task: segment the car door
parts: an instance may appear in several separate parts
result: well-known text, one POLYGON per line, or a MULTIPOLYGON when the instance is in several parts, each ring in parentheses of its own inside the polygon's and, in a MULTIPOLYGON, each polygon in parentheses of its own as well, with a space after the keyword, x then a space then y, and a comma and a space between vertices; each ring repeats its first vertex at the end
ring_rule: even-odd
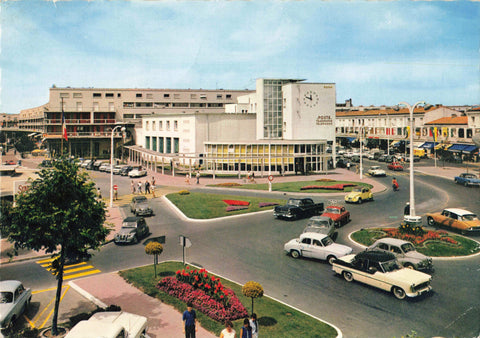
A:
POLYGON ((326 260, 326 252, 325 248, 319 240, 315 239, 313 239, 311 247, 311 257, 314 258, 324 260, 326 260))
POLYGON ((304 237, 300 243, 300 249, 302 256, 310 258, 312 257, 312 249, 313 251, 312 244, 312 239, 307 237, 304 237))

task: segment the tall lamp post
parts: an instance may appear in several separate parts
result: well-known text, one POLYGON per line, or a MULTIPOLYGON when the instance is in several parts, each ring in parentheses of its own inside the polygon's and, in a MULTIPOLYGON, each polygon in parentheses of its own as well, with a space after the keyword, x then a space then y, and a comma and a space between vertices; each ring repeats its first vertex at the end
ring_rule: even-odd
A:
MULTIPOLYGON (((388 113, 385 113, 386 118, 385 131, 387 138, 387 155, 390 155, 390 140, 389 136, 390 130, 390 121, 388 113)), ((383 115, 384 114, 379 114, 379 116, 383 115)))
POLYGON ((113 170, 114 152, 114 133, 117 128, 121 128, 121 132, 125 132, 126 128, 123 126, 117 126, 112 129, 111 136, 111 153, 110 166, 111 164, 110 171, 110 207, 113 207, 113 170))
POLYGON ((422 104, 426 103, 423 101, 417 101, 413 106, 405 102, 400 102, 399 105, 404 105, 409 109, 410 123, 410 136, 409 140, 410 144, 410 152, 409 156, 410 162, 410 203, 409 201, 410 207, 409 216, 411 217, 415 216, 414 183, 414 169, 413 142, 414 124, 413 117, 413 113, 416 106, 422 104))

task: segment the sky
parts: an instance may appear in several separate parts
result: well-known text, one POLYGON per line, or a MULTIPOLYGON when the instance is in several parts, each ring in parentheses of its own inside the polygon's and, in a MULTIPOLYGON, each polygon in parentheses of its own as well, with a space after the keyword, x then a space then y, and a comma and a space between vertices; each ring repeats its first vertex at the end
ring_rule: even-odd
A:
POLYGON ((230 1, 146 1, 88 1, 2 0, 0 4, 1 43, 0 48, 0 113, 15 113, 47 103, 52 85, 59 87, 208 89, 255 89, 256 78, 298 78, 315 83, 335 83, 338 104, 351 98, 354 105, 394 105, 402 101, 412 103, 423 100, 431 104, 456 105, 480 105, 480 1, 310 1, 274 0, 230 1))

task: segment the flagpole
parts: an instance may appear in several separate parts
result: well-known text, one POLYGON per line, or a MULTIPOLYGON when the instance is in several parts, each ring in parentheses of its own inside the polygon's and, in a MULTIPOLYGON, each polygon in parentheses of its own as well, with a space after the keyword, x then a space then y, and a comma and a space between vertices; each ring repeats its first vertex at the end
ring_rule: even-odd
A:
POLYGON ((61 97, 61 103, 62 119, 62 127, 61 144, 61 156, 63 157, 63 137, 64 130, 63 132, 64 124, 64 112, 63 97, 61 97))

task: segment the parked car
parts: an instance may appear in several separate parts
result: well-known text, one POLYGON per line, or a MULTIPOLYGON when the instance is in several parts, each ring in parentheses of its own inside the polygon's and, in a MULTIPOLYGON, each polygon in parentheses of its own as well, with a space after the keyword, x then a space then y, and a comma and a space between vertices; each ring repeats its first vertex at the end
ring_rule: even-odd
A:
POLYGON ((101 172, 105 172, 107 167, 108 166, 109 166, 111 165, 107 162, 103 162, 100 166, 98 170, 101 172))
POLYGON ((304 229, 303 233, 309 232, 313 233, 317 233, 326 235, 334 239, 338 236, 337 235, 334 223, 332 219, 328 217, 320 216, 313 216, 308 220, 307 225, 304 229))
POLYGON ((403 266, 407 268, 411 268, 417 270, 433 270, 433 262, 431 258, 420 253, 416 250, 412 243, 404 240, 393 238, 382 238, 377 240, 374 244, 370 246, 367 250, 372 251, 379 251, 390 252, 394 254, 396 258, 403 266))
POLYGON ((133 196, 130 204, 130 208, 131 212, 135 214, 137 216, 149 216, 153 215, 153 211, 151 207, 149 206, 148 201, 146 197, 142 195, 133 196))
POLYGON ((338 158, 336 164, 336 168, 346 168, 348 161, 348 160, 342 158, 338 158))
POLYGON ((458 176, 454 177, 454 179, 455 183, 464 185, 465 187, 472 186, 480 187, 480 180, 475 174, 469 173, 462 173, 458 176))
POLYGON ((382 176, 386 176, 386 172, 379 166, 372 166, 368 169, 367 174, 368 174, 374 177, 382 176))
POLYGON ((397 299, 402 299, 419 296, 432 290, 431 283, 431 276, 426 273, 402 267, 396 259, 394 254, 388 252, 378 251, 364 251, 355 255, 351 254, 340 258, 332 262, 332 268, 335 273, 342 275, 347 282, 357 281, 389 292, 392 292, 397 299))
POLYGON ((301 256, 308 258, 314 258, 328 261, 330 265, 337 258, 350 254, 352 252, 352 248, 344 245, 335 243, 329 236, 323 234, 307 232, 308 233, 302 233, 299 238, 292 239, 284 245, 284 251, 289 254, 294 258, 298 258, 301 256))
POLYGON ((314 215, 320 214, 324 209, 324 203, 316 203, 310 198, 290 198, 286 205, 280 206, 276 206, 274 209, 274 217, 278 218, 295 219, 302 218, 314 215))
POLYGON ((390 170, 397 171, 403 171, 404 169, 404 167, 398 162, 393 162, 391 163, 386 167, 390 170))
POLYGON ((118 165, 114 166, 113 170, 113 174, 116 175, 120 175, 122 170, 126 165, 118 165))
POLYGON ((355 163, 359 163, 360 161, 360 156, 358 155, 353 155, 351 158, 351 162, 355 163))
POLYGON ((120 175, 123 176, 128 176, 128 174, 133 168, 132 166, 128 165, 127 165, 121 169, 120 175))
POLYGON ((107 163, 107 162, 102 160, 98 160, 94 162, 93 166, 93 170, 99 171, 100 166, 105 163, 107 163))
POLYGON ((8 160, 3 163, 6 165, 15 165, 17 164, 16 161, 12 160, 8 160))
MULTIPOLYGON (((421 158, 419 157, 421 156, 414 155, 413 160, 415 162, 419 162, 421 158)), ((406 162, 410 162, 410 156, 406 156, 405 159, 406 162)))
POLYGON ((386 162, 387 155, 385 154, 383 154, 377 157, 377 161, 382 162, 386 162))
POLYGON ((77 323, 64 338, 82 338, 95 336, 101 332, 101 337, 110 338, 126 337, 131 338, 144 338, 148 337, 147 332, 147 319, 146 317, 122 311, 120 312, 98 312, 94 314, 87 320, 83 320, 77 323))
POLYGON ((139 217, 133 216, 135 217, 128 217, 123 220, 122 226, 120 230, 115 234, 114 239, 114 244, 125 243, 133 243, 133 244, 137 243, 141 238, 146 237, 149 233, 149 228, 146 223, 144 217, 139 217))
POLYGON ((147 170, 141 167, 135 167, 130 171, 128 172, 128 176, 132 178, 135 177, 142 177, 147 175, 147 170))
POLYGON ((396 157, 393 155, 386 155, 385 160, 386 163, 391 163, 396 161, 396 157))
POLYGON ((345 202, 350 203, 356 203, 360 204, 364 201, 373 201, 373 193, 372 193, 370 188, 362 186, 355 186, 357 187, 353 187, 352 191, 348 194, 345 197, 345 202))
POLYGON ((12 327, 15 325, 15 321, 25 312, 31 301, 32 293, 30 288, 25 288, 20 281, 12 280, 0 281, 0 325, 1 329, 7 329, 12 327))
POLYGON ((344 225, 350 221, 350 212, 346 210, 347 209, 343 206, 327 206, 324 212, 321 216, 329 217, 334 223, 335 227, 339 227, 344 225))
POLYGON ((84 168, 85 168, 93 161, 89 159, 86 160, 82 161, 79 166, 79 167, 84 168))
POLYGON ((480 233, 480 221, 476 214, 466 210, 457 208, 448 208, 439 213, 426 213, 428 225, 433 226, 437 226, 435 225, 451 228, 454 230, 460 231, 462 234, 473 233, 480 233))

